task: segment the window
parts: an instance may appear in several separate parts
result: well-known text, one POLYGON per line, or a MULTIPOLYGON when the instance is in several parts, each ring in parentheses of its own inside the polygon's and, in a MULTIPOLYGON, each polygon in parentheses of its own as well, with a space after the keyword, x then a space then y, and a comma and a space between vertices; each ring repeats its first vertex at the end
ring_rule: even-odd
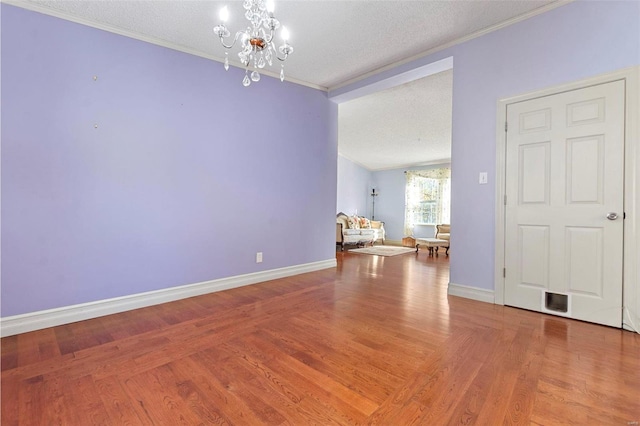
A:
POLYGON ((413 229, 416 224, 446 224, 450 223, 450 168, 443 168, 441 169, 410 171, 406 171, 405 212, 405 236, 411 236, 413 233, 413 229))

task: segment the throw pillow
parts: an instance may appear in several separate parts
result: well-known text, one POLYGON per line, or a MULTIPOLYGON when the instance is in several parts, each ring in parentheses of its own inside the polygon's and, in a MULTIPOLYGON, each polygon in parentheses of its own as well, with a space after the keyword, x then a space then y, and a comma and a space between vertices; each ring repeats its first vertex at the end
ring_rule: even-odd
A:
POLYGON ((369 219, 364 217, 360 217, 359 220, 359 224, 361 229, 371 229, 371 224, 369 219))
POLYGON ((360 229, 360 226, 359 221, 357 216, 352 216, 350 217, 349 218, 349 229, 360 229))

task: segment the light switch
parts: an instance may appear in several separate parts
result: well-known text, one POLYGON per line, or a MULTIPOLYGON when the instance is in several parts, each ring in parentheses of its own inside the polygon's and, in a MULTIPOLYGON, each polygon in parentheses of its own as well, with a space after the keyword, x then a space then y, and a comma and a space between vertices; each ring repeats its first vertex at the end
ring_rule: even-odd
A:
POLYGON ((479 175, 479 184, 487 184, 488 180, 488 173, 486 172, 480 172, 479 175))

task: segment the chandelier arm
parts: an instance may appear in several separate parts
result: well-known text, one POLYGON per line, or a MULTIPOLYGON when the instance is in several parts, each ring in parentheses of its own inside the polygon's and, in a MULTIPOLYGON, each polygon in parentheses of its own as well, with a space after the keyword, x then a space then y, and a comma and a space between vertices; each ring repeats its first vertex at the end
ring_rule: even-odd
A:
POLYGON ((285 62, 288 57, 288 54, 285 54, 283 58, 279 57, 277 53, 273 56, 277 57, 275 58, 282 62, 285 62))
POLYGON ((292 53, 293 48, 288 44, 286 44, 282 46, 281 45, 280 49, 274 49, 274 54, 275 58, 282 62, 285 62, 288 57, 290 53, 292 53), (282 58, 278 54, 278 50, 284 55, 282 58))
POLYGON ((266 35, 265 33, 265 40, 267 43, 267 44, 271 43, 273 39, 275 34, 274 29, 271 28, 270 31, 269 35, 266 35))
POLYGON ((230 49, 234 47, 240 35, 245 33, 242 31, 238 31, 235 35, 235 36, 232 43, 229 45, 225 44, 224 37, 220 36, 220 41, 223 47, 227 49, 230 49))

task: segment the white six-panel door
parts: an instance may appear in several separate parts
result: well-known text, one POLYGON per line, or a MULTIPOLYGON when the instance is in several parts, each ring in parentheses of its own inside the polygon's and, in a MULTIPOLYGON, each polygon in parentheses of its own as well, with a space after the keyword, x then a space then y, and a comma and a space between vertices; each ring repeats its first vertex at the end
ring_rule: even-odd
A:
POLYGON ((505 304, 617 327, 621 326, 622 297, 624 137, 624 80, 608 83, 507 105, 505 243, 505 304))

